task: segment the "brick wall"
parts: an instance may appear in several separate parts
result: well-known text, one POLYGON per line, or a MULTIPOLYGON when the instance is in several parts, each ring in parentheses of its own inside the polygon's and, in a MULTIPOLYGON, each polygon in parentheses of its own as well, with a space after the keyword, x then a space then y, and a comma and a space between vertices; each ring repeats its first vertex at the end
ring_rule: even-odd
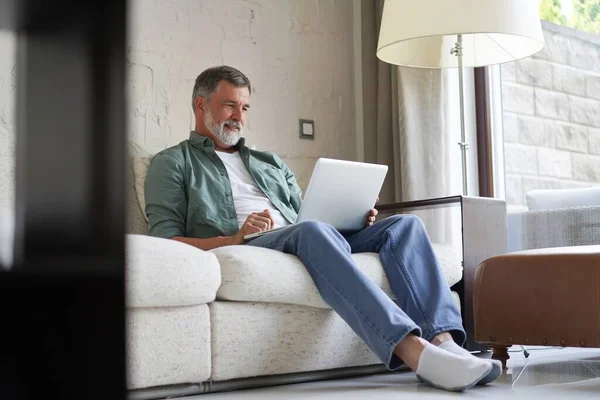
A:
POLYGON ((502 77, 506 186, 506 203, 514 209, 525 206, 525 192, 536 189, 600 186, 600 37, 542 21, 546 45, 543 51, 532 57, 502 66, 502 77))

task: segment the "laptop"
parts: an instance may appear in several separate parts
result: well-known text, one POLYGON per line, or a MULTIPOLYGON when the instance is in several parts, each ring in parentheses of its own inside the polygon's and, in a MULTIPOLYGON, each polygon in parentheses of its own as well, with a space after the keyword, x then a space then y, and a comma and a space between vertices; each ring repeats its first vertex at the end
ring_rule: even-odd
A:
MULTIPOLYGON (((389 167, 384 165, 324 158, 319 158, 315 166, 300 209, 296 223, 310 220, 314 220, 329 224, 341 232, 347 232, 358 231, 366 227, 368 213, 374 206, 381 189, 389 167)), ((245 235, 244 240, 250 240, 280 230, 285 229, 293 225, 289 225, 261 232, 245 235)))

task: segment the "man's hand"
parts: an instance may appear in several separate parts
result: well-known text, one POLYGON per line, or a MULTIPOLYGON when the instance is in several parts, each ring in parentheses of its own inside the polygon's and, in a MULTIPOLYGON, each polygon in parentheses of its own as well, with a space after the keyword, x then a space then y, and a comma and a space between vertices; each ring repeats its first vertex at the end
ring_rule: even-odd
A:
MULTIPOLYGON (((376 220, 376 216, 378 215, 378 211, 375 209, 371 209, 369 213, 369 215, 367 219, 367 227, 369 227, 373 225, 376 220)), ((377 205, 379 201, 379 197, 377 197, 375 205, 376 203, 377 205)))
POLYGON ((275 224, 273 218, 270 213, 266 208, 263 212, 255 213, 250 214, 241 228, 232 238, 232 245, 240 245, 244 243, 244 236, 249 234, 256 233, 268 230, 274 228, 275 224))

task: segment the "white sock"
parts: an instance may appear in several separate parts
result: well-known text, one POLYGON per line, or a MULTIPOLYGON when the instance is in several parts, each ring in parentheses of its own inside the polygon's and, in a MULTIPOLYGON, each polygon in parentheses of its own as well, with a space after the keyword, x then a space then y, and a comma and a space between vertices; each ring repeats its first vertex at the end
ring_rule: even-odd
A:
POLYGON ((461 391, 473 387, 492 370, 492 364, 487 360, 470 357, 459 356, 431 344, 427 344, 420 357, 416 373, 420 380, 433 386, 444 390, 453 391, 461 391))
MULTIPOLYGON (((448 340, 437 346, 447 351, 460 356, 471 357, 477 358, 467 350, 460 346, 452 340, 448 340)), ((502 363, 497 360, 489 360, 493 365, 492 371, 479 382, 479 384, 484 385, 492 382, 499 378, 502 373, 502 363)))
POLYGON ((438 345, 438 347, 457 355, 468 356, 473 356, 469 351, 460 346, 455 342, 452 340, 447 340, 438 345))

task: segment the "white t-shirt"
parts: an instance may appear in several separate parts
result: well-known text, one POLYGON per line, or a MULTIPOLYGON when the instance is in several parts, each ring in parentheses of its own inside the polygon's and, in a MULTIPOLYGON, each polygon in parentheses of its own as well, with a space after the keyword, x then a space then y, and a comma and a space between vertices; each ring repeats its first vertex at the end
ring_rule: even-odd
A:
POLYGON ((275 223, 275 227, 279 227, 286 226, 290 224, 257 185, 245 166, 240 156, 239 152, 229 153, 217 151, 217 154, 223 162, 228 173, 232 189, 232 193, 238 221, 239 228, 243 225, 249 215, 256 212, 261 212, 268 208, 275 223))

